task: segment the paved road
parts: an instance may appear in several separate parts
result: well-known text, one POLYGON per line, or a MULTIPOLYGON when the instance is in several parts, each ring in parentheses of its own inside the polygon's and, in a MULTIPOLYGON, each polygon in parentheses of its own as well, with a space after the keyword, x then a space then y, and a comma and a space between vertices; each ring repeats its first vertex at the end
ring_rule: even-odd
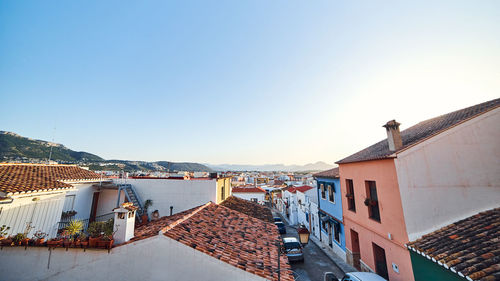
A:
MULTIPOLYGON (((297 281, 324 281, 323 277, 325 272, 332 272, 339 278, 343 277, 344 273, 328 256, 324 254, 322 250, 315 244, 311 241, 303 248, 304 258, 304 262, 291 262, 292 269, 295 273, 295 277, 297 281)), ((298 238, 298 235, 296 229, 290 226, 285 222, 287 231, 287 234, 281 236, 286 237, 294 236, 298 238)))

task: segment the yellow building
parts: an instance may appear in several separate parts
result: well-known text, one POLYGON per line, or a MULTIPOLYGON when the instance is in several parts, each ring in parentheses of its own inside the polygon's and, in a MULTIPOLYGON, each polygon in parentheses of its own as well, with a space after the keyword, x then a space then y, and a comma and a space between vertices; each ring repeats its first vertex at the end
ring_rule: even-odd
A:
POLYGON ((216 203, 218 204, 225 200, 226 199, 232 194, 231 189, 231 181, 232 177, 230 176, 222 176, 217 178, 217 190, 216 203))

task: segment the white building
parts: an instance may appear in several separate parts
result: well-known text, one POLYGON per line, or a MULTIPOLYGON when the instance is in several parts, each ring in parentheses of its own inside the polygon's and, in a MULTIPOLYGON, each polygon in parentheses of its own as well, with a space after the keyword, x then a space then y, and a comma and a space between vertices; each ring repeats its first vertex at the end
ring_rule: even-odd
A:
MULTIPOLYGON (((5 225, 10 227, 8 235, 12 235, 25 232, 28 223, 32 228, 28 233, 29 238, 35 231, 41 231, 54 238, 57 232, 63 211, 77 211, 73 218, 83 218, 87 219, 92 215, 97 216, 102 214, 106 208, 101 204, 99 209, 97 203, 93 209, 91 203, 96 189, 91 186, 100 182, 100 175, 73 165, 18 164, 0 164, 0 225, 5 225)), ((106 212, 111 213, 112 206, 106 212)))
MULTIPOLYGON (((109 251, 96 249, 88 250, 73 248, 66 249, 58 248, 48 250, 44 247, 3 247, 0 256, 0 272, 5 280, 123 280, 214 280, 235 280, 252 281, 277 280, 278 261, 274 244, 268 242, 281 239, 275 225, 213 203, 208 203, 182 213, 150 222, 135 229, 136 237, 124 244, 116 246, 109 251), (241 239, 243 233, 246 235, 241 239)), ((281 280, 288 281, 294 280, 286 256, 282 255, 280 260, 281 280)))
POLYGON ((243 199, 259 203, 260 204, 264 204, 265 202, 266 191, 260 187, 253 186, 251 187, 233 187, 232 190, 232 194, 237 197, 243 199))
POLYGON ((308 230, 319 239, 319 230, 320 232, 319 223, 320 223, 318 215, 318 203, 317 192, 315 188, 308 186, 304 186, 296 189, 296 193, 298 206, 298 211, 297 215, 298 219, 298 224, 304 224, 308 230))

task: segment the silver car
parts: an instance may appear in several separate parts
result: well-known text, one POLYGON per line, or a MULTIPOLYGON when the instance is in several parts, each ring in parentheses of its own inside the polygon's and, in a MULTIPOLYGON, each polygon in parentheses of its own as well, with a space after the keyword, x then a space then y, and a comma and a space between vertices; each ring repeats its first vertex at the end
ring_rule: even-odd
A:
POLYGON ((287 256, 289 261, 303 261, 304 259, 302 248, 301 244, 300 243, 297 238, 293 237, 285 237, 283 239, 285 250, 287 256))

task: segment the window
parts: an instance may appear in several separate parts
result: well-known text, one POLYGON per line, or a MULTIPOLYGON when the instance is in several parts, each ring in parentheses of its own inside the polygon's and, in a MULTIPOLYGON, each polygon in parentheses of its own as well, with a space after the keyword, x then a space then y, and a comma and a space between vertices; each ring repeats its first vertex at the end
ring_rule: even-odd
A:
POLYGON ((334 187, 332 185, 328 185, 329 201, 335 203, 334 192, 334 187))
POLYGON ((369 212, 369 218, 370 218, 378 222, 380 222, 380 212, 379 208, 378 199, 375 181, 365 181, 365 182, 367 197, 365 200, 365 204, 368 208, 369 212))
POLYGON ((326 199, 325 188, 323 183, 320 184, 321 193, 321 197, 324 199, 326 199))
POLYGON ((340 231, 341 231, 339 223, 334 223, 334 238, 336 241, 336 242, 340 244, 341 243, 340 240, 340 231))
POLYGON ((258 202, 258 198, 251 198, 250 201, 254 202, 258 202))
POLYGON ((356 212, 355 199, 354 195, 353 180, 351 179, 346 179, 346 188, 347 192, 346 194, 348 206, 348 210, 350 210, 354 212, 356 212))
POLYGON ((74 208, 75 195, 66 195, 63 208, 63 212, 70 211, 72 211, 74 208))
POLYGON ((225 186, 223 183, 221 190, 221 200, 224 201, 225 199, 225 186))

